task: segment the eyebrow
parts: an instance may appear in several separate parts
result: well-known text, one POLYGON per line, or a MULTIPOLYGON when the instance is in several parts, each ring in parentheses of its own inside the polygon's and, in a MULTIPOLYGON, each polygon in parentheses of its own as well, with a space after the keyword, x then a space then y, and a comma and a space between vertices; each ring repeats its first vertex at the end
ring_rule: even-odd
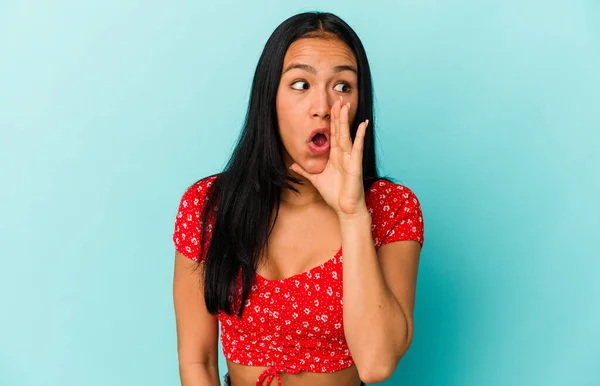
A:
MULTIPOLYGON (((298 63, 291 63, 283 72, 283 74, 293 69, 300 69, 308 72, 314 75, 317 73, 316 69, 310 65, 298 63)), ((357 70, 354 66, 350 65, 338 65, 333 68, 333 73, 337 73, 345 71, 349 71, 353 72, 357 75, 357 70)))

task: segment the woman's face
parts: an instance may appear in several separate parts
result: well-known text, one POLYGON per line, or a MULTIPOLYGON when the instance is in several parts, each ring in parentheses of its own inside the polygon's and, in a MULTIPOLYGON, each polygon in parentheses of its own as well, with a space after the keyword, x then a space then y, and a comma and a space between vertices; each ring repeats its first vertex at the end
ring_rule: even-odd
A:
POLYGON ((279 130, 284 147, 284 162, 289 167, 294 161, 310 173, 320 173, 326 166, 329 154, 329 130, 331 107, 342 95, 344 103, 350 102, 349 121, 352 125, 357 108, 358 99, 357 62, 351 49, 339 39, 305 38, 296 41, 290 45, 284 58, 282 74, 276 100, 279 130), (319 131, 324 134, 315 135, 319 131))

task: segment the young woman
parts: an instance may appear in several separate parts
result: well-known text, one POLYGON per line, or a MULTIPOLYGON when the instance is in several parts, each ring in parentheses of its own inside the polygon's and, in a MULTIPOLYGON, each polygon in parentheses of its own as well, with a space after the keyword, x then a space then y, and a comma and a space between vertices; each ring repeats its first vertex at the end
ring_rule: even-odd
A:
POLYGON ((227 364, 226 384, 235 386, 266 385, 353 386, 381 382, 391 376, 413 337, 413 313, 418 264, 423 241, 423 221, 419 201, 411 189, 378 176, 376 167, 371 76, 364 48, 354 31, 343 21, 331 13, 301 13, 283 22, 267 41, 254 76, 246 121, 236 148, 225 170, 194 183, 181 197, 173 238, 176 249, 174 280, 174 293, 180 374, 183 386, 220 385, 218 365, 218 327, 227 364))

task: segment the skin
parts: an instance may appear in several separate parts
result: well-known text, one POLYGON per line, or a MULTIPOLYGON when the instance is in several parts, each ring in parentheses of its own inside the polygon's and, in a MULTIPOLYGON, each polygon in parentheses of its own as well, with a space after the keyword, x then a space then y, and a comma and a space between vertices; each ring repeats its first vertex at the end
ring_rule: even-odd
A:
MULTIPOLYGON (((286 54, 276 102, 280 132, 285 149, 285 162, 304 184, 296 186, 300 192, 283 191, 281 209, 269 242, 269 252, 264 254, 257 273, 268 279, 285 278, 308 270, 326 261, 342 246, 344 251, 344 299, 353 299, 344 303, 344 332, 356 365, 333 373, 318 373, 280 374, 283 386, 316 385, 359 386, 361 377, 367 384, 382 382, 390 377, 412 341, 414 300, 420 248, 416 241, 398 241, 384 245, 376 251, 373 246, 370 218, 366 209, 362 184, 362 144, 367 123, 360 123, 354 145, 349 138, 349 125, 353 122, 358 101, 357 78, 353 71, 333 72, 336 66, 357 66, 351 50, 341 41, 333 39, 302 39, 293 43, 286 54), (328 155, 314 156, 307 145, 312 129, 330 126, 332 147, 328 155), (309 65, 314 73, 300 68, 284 71, 293 63, 309 65), (339 97, 351 105, 343 107, 339 97)), ((198 272, 188 258, 178 253, 175 260, 174 299, 177 323, 180 372, 183 386, 218 385, 218 320, 206 311, 202 286, 198 286, 198 272)), ((240 365, 227 361, 233 386, 253 386, 264 367, 240 365)), ((274 378, 270 385, 277 385, 274 378)))
MULTIPOLYGON (((312 173, 321 173, 326 169, 330 154, 318 156, 312 154, 307 144, 314 129, 322 127, 330 127, 333 107, 340 98, 352 104, 348 114, 353 120, 358 100, 357 74, 351 70, 335 71, 336 66, 346 66, 358 69, 354 54, 346 44, 337 39, 308 38, 298 40, 291 44, 284 58, 282 74, 276 100, 280 136, 285 149, 284 160, 288 167, 295 164, 312 173), (313 68, 287 68, 296 64, 308 65, 313 68)), ((311 182, 299 174, 292 172, 305 184, 295 186, 301 191, 299 195, 287 190, 282 192, 282 203, 276 224, 269 240, 269 254, 264 256, 257 272, 262 276, 271 279, 289 277, 308 270, 330 259, 341 246, 341 237, 336 213, 311 182)), ((282 384, 287 386, 322 385, 359 386, 360 380, 356 366, 331 373, 319 373, 303 372, 296 374, 281 373, 282 384)), ((266 368, 258 366, 250 367, 228 362, 227 364, 233 385, 254 385, 258 376, 266 368)), ((276 378, 270 384, 277 385, 276 378)))
MULTIPOLYGON (((320 173, 325 169, 328 162, 329 154, 316 156, 311 153, 307 145, 311 133, 315 128, 330 127, 332 109, 336 101, 342 98, 344 102, 350 102, 351 106, 348 112, 349 122, 353 122, 356 112, 358 100, 358 78, 355 72, 348 70, 335 72, 336 66, 348 66, 357 70, 358 66, 354 54, 346 44, 337 39, 328 39, 313 38, 298 40, 291 44, 284 58, 283 70, 276 100, 279 128, 285 150, 284 157, 285 165, 290 167, 294 162, 309 173, 320 173), (289 65, 304 64, 314 68, 315 74, 301 68, 293 68, 286 72, 289 65)), ((296 177, 305 181, 301 186, 296 186, 300 191, 300 196, 288 190, 282 194, 282 200, 293 205, 301 205, 312 202, 322 200, 321 194, 307 179, 296 173, 296 177)))

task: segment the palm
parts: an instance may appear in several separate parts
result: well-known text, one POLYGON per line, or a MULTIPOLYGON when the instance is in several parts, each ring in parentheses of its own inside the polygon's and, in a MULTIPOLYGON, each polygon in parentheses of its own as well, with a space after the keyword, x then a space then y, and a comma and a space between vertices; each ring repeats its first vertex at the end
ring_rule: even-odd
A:
POLYGON ((330 128, 330 152, 328 161, 323 171, 317 174, 308 173, 297 164, 292 165, 292 169, 307 178, 315 187, 327 203, 337 212, 341 214, 351 215, 357 213, 364 205, 364 194, 362 178, 362 155, 365 131, 368 121, 360 123, 353 145, 350 135, 348 120, 348 107, 336 102, 332 108, 330 128))

